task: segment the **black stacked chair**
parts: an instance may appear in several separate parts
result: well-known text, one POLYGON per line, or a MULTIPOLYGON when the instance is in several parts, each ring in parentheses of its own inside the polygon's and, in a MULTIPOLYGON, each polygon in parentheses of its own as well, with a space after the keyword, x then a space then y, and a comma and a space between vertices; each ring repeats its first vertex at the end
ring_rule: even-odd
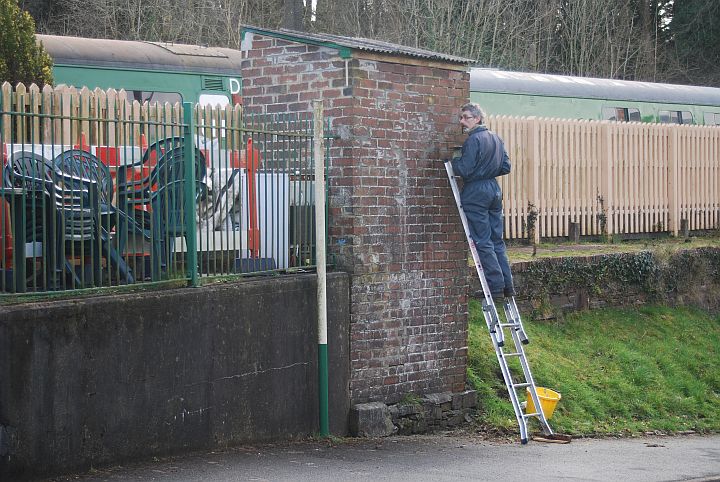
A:
MULTIPOLYGON (((77 180, 57 170, 49 160, 36 152, 15 152, 4 171, 4 186, 23 189, 22 201, 25 206, 25 226, 13 226, 14 230, 24 229, 25 241, 42 243, 42 257, 44 269, 41 285, 46 289, 62 289, 68 286, 63 275, 70 275, 70 288, 100 282, 100 248, 97 242, 98 220, 91 206, 86 200, 91 197, 90 191, 95 188, 94 183, 89 183, 81 188, 73 187, 77 180), (79 276, 72 267, 68 254, 80 256, 84 263, 86 256, 91 258, 90 269, 86 277, 84 272, 79 276), (85 277, 90 279, 83 283, 85 277)), ((19 262, 25 263, 25 253, 17 253, 16 258, 19 262)))
POLYGON ((108 167, 94 155, 89 152, 78 149, 72 149, 64 152, 55 158, 53 162, 54 166, 77 179, 75 187, 81 187, 90 180, 97 186, 97 199, 88 199, 88 205, 98 206, 98 215, 100 220, 102 241, 106 247, 106 255, 118 269, 123 281, 131 283, 135 280, 122 256, 127 240, 127 229, 138 231, 133 220, 125 211, 115 208, 112 203, 113 199, 113 181, 108 167), (116 227, 116 241, 112 242, 109 235, 116 227), (125 229, 118 229, 121 225, 125 229))
MULTIPOLYGON (((150 238, 152 247, 151 278, 158 281, 166 270, 170 257, 173 252, 175 237, 187 237, 185 214, 185 198, 186 176, 184 157, 185 149, 181 138, 171 138, 158 142, 154 146, 175 146, 163 151, 149 176, 138 181, 127 181, 124 175, 118 175, 118 205, 127 212, 139 213, 135 219, 136 225, 150 238), (145 216, 146 212, 133 209, 134 206, 151 206, 151 216, 145 216)), ((195 148, 195 185, 193 189, 196 204, 205 191, 203 181, 206 174, 205 157, 199 149, 195 148)))

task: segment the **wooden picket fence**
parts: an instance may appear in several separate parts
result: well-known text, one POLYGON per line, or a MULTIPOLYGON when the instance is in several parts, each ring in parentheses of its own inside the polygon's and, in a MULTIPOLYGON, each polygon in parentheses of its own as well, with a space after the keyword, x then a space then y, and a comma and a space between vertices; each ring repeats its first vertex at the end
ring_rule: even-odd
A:
POLYGON ((720 228, 720 127, 533 118, 489 117, 488 126, 503 138, 513 164, 513 173, 500 179, 504 195, 506 237, 512 239, 532 237, 537 241, 543 238, 560 238, 570 236, 570 223, 579 223, 580 235, 593 236, 664 233, 678 234, 684 219, 690 231, 714 230, 720 228))
MULTIPOLYGON (((0 118, 1 136, 7 140, 12 139, 14 143, 56 145, 70 145, 79 142, 80 135, 88 145, 109 146, 140 146, 141 138, 151 136, 161 123, 163 128, 161 135, 166 137, 179 135, 182 123, 182 104, 141 103, 128 99, 127 91, 111 89, 106 90, 58 86, 54 88, 48 85, 41 89, 34 84, 27 87, 21 83, 14 87, 6 82, 0 86, 1 100, 0 110, 4 113, 0 118), (168 125, 175 125, 168 130, 168 125)), ((242 123, 242 106, 228 106, 224 108, 196 108, 196 124, 206 126, 202 133, 208 139, 219 137, 221 126, 237 136, 242 123)), ((239 138, 234 141, 228 140, 228 144, 239 145, 239 138)), ((226 135, 228 131, 223 129, 222 136, 226 135)))
MULTIPOLYGON (((500 179, 504 194, 506 237, 513 240, 533 236, 535 240, 568 237, 571 223, 577 223, 583 236, 666 233, 677 235, 684 219, 690 231, 718 229, 720 225, 720 127, 533 118, 489 117, 487 124, 503 138, 513 163, 513 173, 500 179)), ((161 136, 178 135, 182 122, 182 107, 178 105, 140 103, 129 100, 125 91, 64 88, 12 86, 6 83, 1 86, 0 138, 18 143, 70 145, 84 143, 99 146, 141 146, 141 142, 152 142, 154 127, 164 125, 161 136), (170 133, 167 124, 176 125, 170 133)), ((240 106, 228 106, 222 109, 196 108, 197 123, 206 139, 225 137, 228 146, 242 146, 241 132, 248 127, 240 106)))

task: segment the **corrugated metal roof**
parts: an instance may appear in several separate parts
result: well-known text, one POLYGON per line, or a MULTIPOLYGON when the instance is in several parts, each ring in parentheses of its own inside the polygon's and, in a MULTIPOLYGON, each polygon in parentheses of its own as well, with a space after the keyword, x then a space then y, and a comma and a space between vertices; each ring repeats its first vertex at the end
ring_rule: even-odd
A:
POLYGON ((348 49, 387 54, 406 56, 430 60, 466 64, 474 63, 475 60, 441 53, 423 49, 405 46, 377 40, 357 37, 347 37, 328 34, 303 32, 286 29, 275 30, 249 26, 245 26, 244 31, 276 37, 298 42, 324 46, 341 50, 348 49))

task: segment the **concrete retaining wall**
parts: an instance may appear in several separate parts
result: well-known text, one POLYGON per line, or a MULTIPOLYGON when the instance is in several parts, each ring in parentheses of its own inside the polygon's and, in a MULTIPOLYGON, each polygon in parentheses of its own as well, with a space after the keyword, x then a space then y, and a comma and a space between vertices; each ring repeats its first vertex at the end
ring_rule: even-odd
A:
MULTIPOLYGON (((175 452, 307 435, 318 431, 317 373, 316 276, 300 275, 205 287, 0 307, 0 479, 75 470, 175 452)), ((348 344, 349 322, 349 282, 346 274, 329 274, 328 285, 331 432, 342 435, 347 432, 349 405, 349 367, 348 344)))

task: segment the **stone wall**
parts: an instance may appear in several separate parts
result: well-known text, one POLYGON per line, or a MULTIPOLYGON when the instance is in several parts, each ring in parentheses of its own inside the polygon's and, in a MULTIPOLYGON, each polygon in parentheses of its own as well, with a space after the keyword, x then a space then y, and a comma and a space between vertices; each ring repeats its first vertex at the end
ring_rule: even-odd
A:
POLYGON ((337 266, 351 274, 351 369, 350 392, 353 403, 372 401, 395 403, 405 395, 464 391, 467 359, 467 281, 465 277, 465 240, 442 162, 438 162, 462 139, 457 117, 461 105, 468 99, 469 80, 464 65, 355 51, 342 58, 337 49, 254 34, 245 37, 244 103, 248 112, 263 113, 310 110, 312 99, 322 99, 332 135, 329 164, 329 252, 337 266))
MULTIPOLYGON (((609 306, 641 305, 647 303, 660 303, 670 305, 693 305, 714 312, 720 312, 720 248, 699 248, 677 251, 672 253, 646 251, 635 253, 620 253, 601 255, 555 258, 547 258, 513 264, 512 269, 518 294, 517 300, 522 316, 538 319, 558 318, 565 312, 609 306)), ((475 270, 471 268, 467 276, 472 288, 480 289, 475 270)))
POLYGON ((453 393, 447 392, 442 393, 428 394, 422 397, 406 397, 398 403, 389 406, 382 402, 370 402, 357 404, 352 408, 350 416, 350 431, 352 435, 363 437, 382 437, 396 434, 407 435, 432 432, 439 430, 449 430, 464 424, 472 422, 475 409, 477 405, 477 392, 473 390, 453 393))

